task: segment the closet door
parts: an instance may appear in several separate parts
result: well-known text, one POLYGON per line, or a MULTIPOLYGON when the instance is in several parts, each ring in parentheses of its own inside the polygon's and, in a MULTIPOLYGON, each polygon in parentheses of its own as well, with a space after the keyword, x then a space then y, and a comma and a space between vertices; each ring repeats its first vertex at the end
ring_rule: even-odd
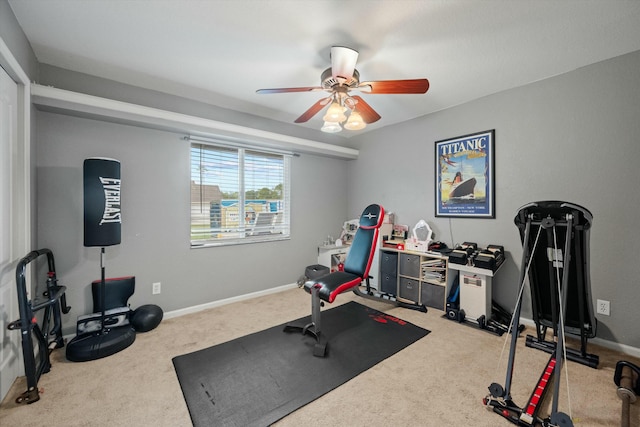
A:
POLYGON ((17 85, 0 66, 0 328, 2 340, 0 348, 0 400, 6 395, 15 378, 22 374, 22 363, 20 351, 21 346, 19 331, 7 331, 7 324, 19 318, 15 277, 15 268, 11 259, 17 259, 27 254, 20 255, 11 253, 13 224, 12 217, 12 197, 13 191, 17 191, 13 177, 15 162, 11 160, 16 156, 17 142, 17 85))

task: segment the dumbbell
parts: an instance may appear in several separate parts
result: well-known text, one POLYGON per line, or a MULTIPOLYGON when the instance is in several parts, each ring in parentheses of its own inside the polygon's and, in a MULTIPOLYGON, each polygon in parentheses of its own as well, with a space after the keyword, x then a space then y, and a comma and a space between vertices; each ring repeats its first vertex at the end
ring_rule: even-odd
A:
POLYGON ((640 367, 628 361, 618 361, 616 367, 614 378, 614 383, 618 386, 617 393, 618 397, 622 400, 621 427, 630 427, 630 404, 635 402, 638 394, 640 394, 640 384, 638 381, 638 377, 640 377, 640 367))

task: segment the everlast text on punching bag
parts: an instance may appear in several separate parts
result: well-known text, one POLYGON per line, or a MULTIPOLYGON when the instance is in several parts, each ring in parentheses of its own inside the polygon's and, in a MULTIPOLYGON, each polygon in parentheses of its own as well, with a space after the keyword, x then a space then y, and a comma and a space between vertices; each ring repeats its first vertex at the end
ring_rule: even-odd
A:
MULTIPOLYGON (((84 161, 83 169, 84 193, 84 247, 101 247, 100 263, 101 271, 101 277, 99 289, 99 301, 106 302, 106 276, 104 260, 105 247, 120 244, 121 240, 121 193, 120 162, 116 160, 103 158, 89 158, 84 161)), ((101 303, 99 322, 100 326, 98 330, 81 331, 66 345, 66 356, 69 361, 80 362, 94 360, 112 355, 128 347, 135 341, 136 333, 135 329, 128 323, 121 325, 108 322, 106 303, 101 303)), ((94 294, 94 309, 96 299, 94 294)))
POLYGON ((83 169, 84 187, 84 247, 102 247, 116 245, 121 243, 121 185, 120 164, 118 160, 103 158, 89 158, 84 161, 83 169))

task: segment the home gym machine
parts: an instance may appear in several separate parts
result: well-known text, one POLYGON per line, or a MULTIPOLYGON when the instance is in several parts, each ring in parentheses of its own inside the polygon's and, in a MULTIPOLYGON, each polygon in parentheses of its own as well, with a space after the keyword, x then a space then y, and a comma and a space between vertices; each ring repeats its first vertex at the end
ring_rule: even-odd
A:
POLYGON ((33 251, 20 260, 16 268, 16 283, 20 318, 7 326, 9 330, 21 330, 21 335, 25 374, 27 382, 27 390, 16 398, 15 402, 19 404, 25 403, 29 404, 40 400, 38 385, 38 381, 42 374, 49 372, 51 367, 50 354, 54 349, 64 347, 64 342, 61 329, 62 323, 61 315, 69 312, 70 308, 66 303, 65 291, 66 287, 58 284, 55 267, 53 252, 47 248, 33 251), (48 266, 46 278, 46 287, 40 290, 36 284, 33 300, 29 298, 26 277, 27 265, 46 254, 48 266))
POLYGON ((524 235, 528 220, 534 225, 545 229, 545 233, 541 235, 539 246, 544 249, 536 252, 529 241, 529 250, 533 257, 529 278, 532 288, 533 317, 536 324, 537 337, 527 336, 526 345, 552 354, 556 345, 544 339, 547 330, 550 326, 556 336, 560 301, 556 299, 554 290, 559 286, 566 291, 565 331, 580 338, 580 349, 567 348, 567 359, 596 369, 600 358, 596 355, 587 353, 587 339, 595 337, 597 324, 592 305, 590 279, 589 240, 592 216, 588 210, 580 206, 565 202, 538 202, 521 208, 515 220, 524 243, 524 235), (561 230, 564 226, 565 233, 554 234, 557 229, 561 230), (555 274, 560 271, 565 274, 561 277, 555 274), (563 260, 562 245, 565 245, 563 260), (563 263, 569 267, 563 269, 563 263))
POLYGON ((595 368, 598 363, 598 356, 586 354, 586 338, 595 336, 595 322, 591 305, 589 273, 589 232, 592 220, 591 212, 582 207, 571 203, 556 201, 542 201, 528 204, 522 207, 515 218, 523 245, 522 267, 518 297, 510 328, 519 324, 524 286, 527 277, 530 285, 534 319, 538 338, 527 338, 527 345, 550 352, 551 356, 527 404, 521 408, 514 403, 511 396, 511 387, 517 340, 517 334, 512 334, 505 384, 505 388, 494 382, 489 387, 489 394, 484 399, 484 405, 514 424, 521 426, 573 426, 570 416, 558 410, 560 379, 563 363, 567 358, 595 368), (565 332, 580 335, 582 345, 579 353, 566 348, 565 332), (543 418, 538 414, 550 388, 553 396, 550 416, 543 418), (547 328, 552 328, 555 341, 551 342, 544 340, 547 328))
POLYGON ((528 250, 532 257, 529 273, 533 311, 533 319, 536 325, 536 337, 527 336, 525 345, 551 353, 555 352, 555 343, 544 340, 548 328, 553 328, 553 336, 557 335, 558 316, 561 302, 556 296, 558 287, 566 291, 566 300, 564 307, 564 322, 565 331, 580 338, 580 349, 566 348, 567 359, 596 369, 600 360, 597 355, 587 353, 587 339, 595 337, 597 322, 595 318, 591 299, 589 240, 592 216, 588 210, 580 206, 565 202, 537 202, 521 208, 515 222, 519 229, 523 243, 529 245, 528 250), (533 242, 524 239, 528 221, 534 226, 544 229, 538 244, 540 250, 536 251, 533 242), (564 230, 564 234, 555 232, 564 230))

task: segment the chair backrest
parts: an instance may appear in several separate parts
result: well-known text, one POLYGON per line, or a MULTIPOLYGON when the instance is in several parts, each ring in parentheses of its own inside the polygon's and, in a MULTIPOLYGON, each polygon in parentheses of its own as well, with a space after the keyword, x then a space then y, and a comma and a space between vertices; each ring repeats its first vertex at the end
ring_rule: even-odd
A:
POLYGON ((378 234, 384 218, 384 209, 381 205, 375 204, 370 204, 363 212, 360 217, 359 223, 359 227, 356 231, 344 264, 344 271, 358 275, 364 279, 368 276, 371 265, 375 252, 378 239, 378 234))
POLYGON ((274 232, 275 224, 279 217, 281 217, 278 212, 258 212, 255 219, 255 222, 248 231, 248 235, 252 236, 255 235, 271 234, 274 232))

